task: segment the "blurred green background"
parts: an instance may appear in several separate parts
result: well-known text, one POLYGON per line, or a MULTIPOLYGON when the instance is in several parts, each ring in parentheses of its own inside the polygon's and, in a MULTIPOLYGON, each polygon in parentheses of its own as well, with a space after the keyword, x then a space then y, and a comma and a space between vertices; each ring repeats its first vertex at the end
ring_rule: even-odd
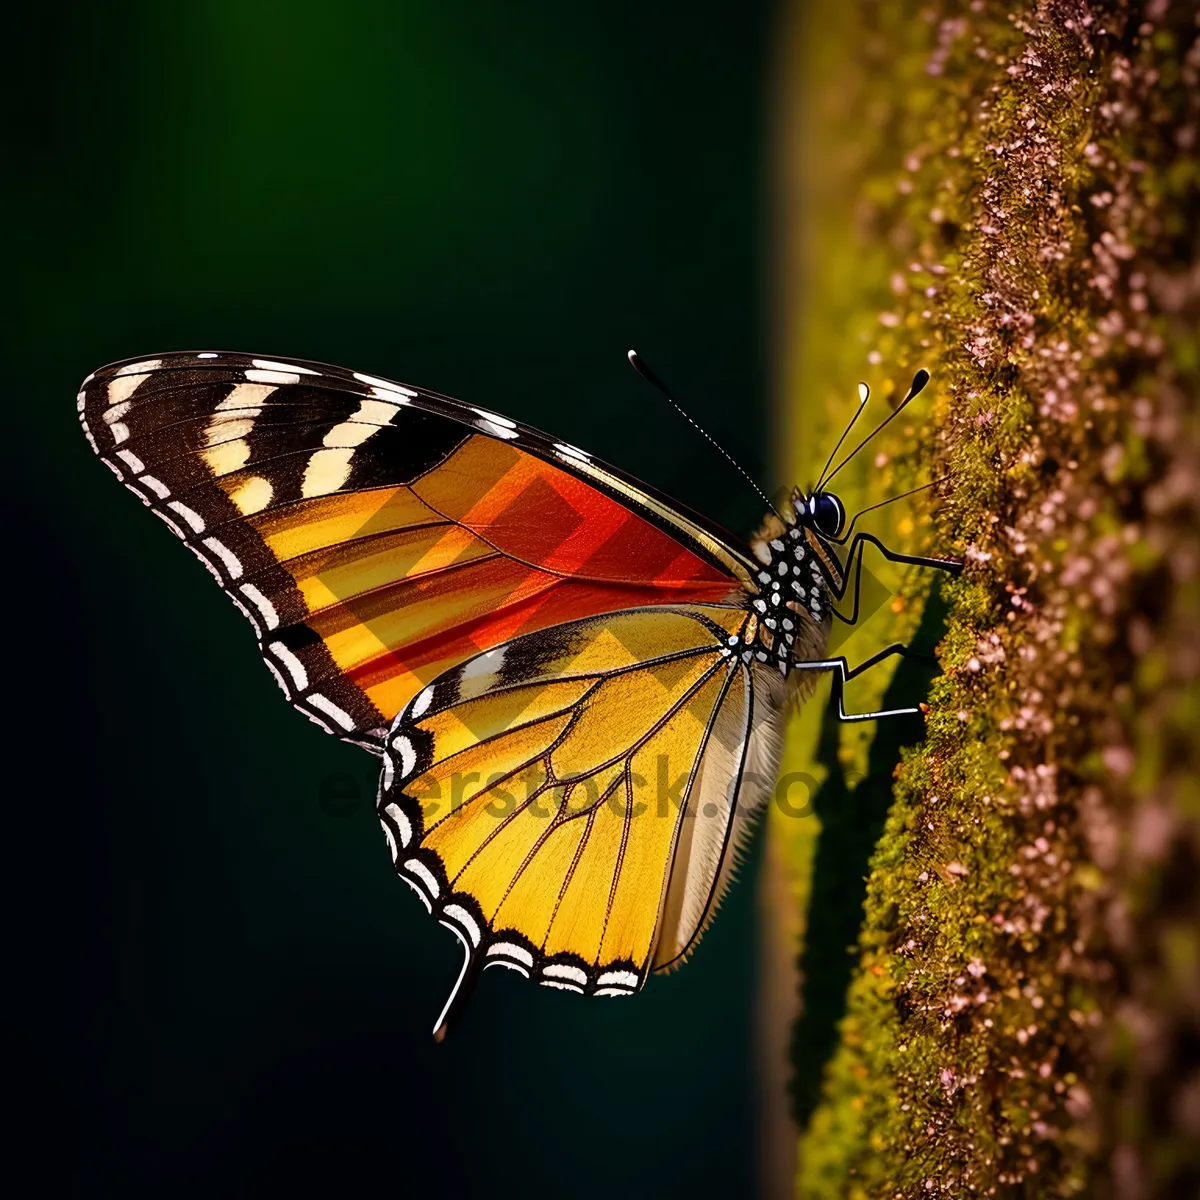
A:
POLYGON ((32 738, 20 751, 43 802, 29 806, 53 857, 26 898, 39 920, 18 922, 45 1036, 29 1039, 52 1104, 76 1195, 435 1190, 437 1195, 743 1195, 755 1188, 754 886, 744 877, 690 965, 627 1004, 583 1001, 490 971, 452 1038, 435 1048, 428 1032, 459 967, 459 948, 394 877, 371 807, 374 760, 323 735, 281 703, 244 623, 195 562, 92 458, 75 420, 77 382, 104 361, 161 350, 223 348, 313 358, 425 385, 530 421, 619 464, 745 534, 761 506, 718 457, 627 368, 625 350, 637 346, 714 435, 762 477, 766 455, 764 176, 770 5, 688 5, 207 1, 183 5, 74 3, 23 12, 9 32, 6 79, 13 91, 7 250, 19 303, 8 327, 9 480, 22 570, 20 636, 11 651, 32 738))

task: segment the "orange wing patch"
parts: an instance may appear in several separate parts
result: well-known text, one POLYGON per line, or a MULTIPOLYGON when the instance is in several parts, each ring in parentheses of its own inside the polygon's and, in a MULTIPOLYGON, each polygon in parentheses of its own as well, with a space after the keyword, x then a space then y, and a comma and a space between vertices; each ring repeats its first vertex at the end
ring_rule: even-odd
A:
POLYGON ((729 580, 651 526, 550 465, 482 436, 472 436, 448 461, 409 486, 306 500, 249 519, 296 584, 305 606, 304 623, 320 638, 339 670, 362 690, 386 723, 429 681, 465 658, 512 638, 561 622, 637 604, 724 599, 731 589, 729 580))
MULTIPOLYGON (((459 524, 426 505, 412 487, 305 501, 249 519, 293 581, 304 603, 304 624, 318 636, 340 672, 362 690, 387 723, 423 686, 454 664, 510 638, 568 620, 638 604, 697 599, 725 599, 731 586, 693 556, 687 556, 700 578, 690 578, 680 569, 678 547, 670 546, 645 569, 653 582, 612 580, 612 546, 630 535, 628 514, 615 532, 601 523, 589 562, 575 562, 576 575, 529 563, 524 555, 544 555, 552 561, 554 540, 579 543, 579 529, 559 521, 529 513, 517 520, 509 509, 500 508, 492 491, 473 504, 459 524)), ((437 471, 417 485, 436 492, 437 471)), ((669 541, 649 526, 634 533, 669 541)), ((525 462, 546 473, 555 469, 525 456, 525 462)), ((590 522, 577 517, 574 525, 591 530, 590 522)), ((521 471, 519 483, 526 486, 529 471, 521 471)))

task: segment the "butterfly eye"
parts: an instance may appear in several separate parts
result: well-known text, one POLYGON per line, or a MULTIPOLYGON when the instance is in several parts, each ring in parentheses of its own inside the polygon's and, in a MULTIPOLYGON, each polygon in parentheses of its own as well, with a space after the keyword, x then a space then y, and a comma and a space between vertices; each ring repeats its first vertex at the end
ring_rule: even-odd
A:
POLYGON ((842 531, 844 520, 844 509, 837 497, 830 493, 819 493, 811 498, 810 505, 813 523, 817 531, 829 537, 837 537, 842 531))

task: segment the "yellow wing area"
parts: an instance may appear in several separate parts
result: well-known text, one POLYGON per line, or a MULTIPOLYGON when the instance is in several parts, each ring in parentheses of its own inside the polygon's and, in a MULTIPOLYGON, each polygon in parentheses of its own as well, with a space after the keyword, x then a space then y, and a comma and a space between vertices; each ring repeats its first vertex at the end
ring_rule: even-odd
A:
MULTIPOLYGON (((638 609, 572 622, 512 640, 449 671, 418 694, 398 716, 388 737, 378 809, 398 870, 483 966, 504 965, 552 986, 596 994, 627 994, 639 989, 655 959, 680 832, 701 797, 700 781, 706 778, 724 795, 735 796, 749 735, 751 671, 731 645, 747 621, 740 608, 698 605, 667 609, 638 609)), ((667 912, 668 937, 677 937, 678 913, 667 912)))

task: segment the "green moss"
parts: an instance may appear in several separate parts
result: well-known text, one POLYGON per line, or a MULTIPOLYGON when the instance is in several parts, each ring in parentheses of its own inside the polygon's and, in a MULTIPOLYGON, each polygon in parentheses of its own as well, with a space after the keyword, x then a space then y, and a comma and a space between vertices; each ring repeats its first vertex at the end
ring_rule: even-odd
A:
MULTIPOLYGON (((891 540, 964 552, 969 571, 943 592, 950 608, 923 741, 904 753, 864 889, 855 965, 845 992, 802 1015, 794 1048, 804 1128, 798 1182, 800 1196, 1171 1195, 1199 1182, 1200 1085, 1176 1065, 1196 1031, 1200 960, 1193 922, 1197 884, 1197 616, 1196 310, 1197 167, 1181 128, 1197 130, 1196 32, 1184 7, 1043 3, 1025 12, 994 4, 861 3, 797 24, 790 65, 805 81, 780 144, 791 174, 807 181, 790 199, 804 286, 786 293, 785 428, 802 479, 848 413, 847 384, 863 375, 889 400, 919 364, 934 371, 934 410, 881 438, 881 458, 846 471, 852 497, 870 504, 931 475, 947 479, 927 508, 885 513, 891 540)), ((883 731, 856 730, 832 749, 815 704, 797 726, 790 766, 819 761, 832 809, 802 830, 775 818, 773 832, 811 871, 814 931, 826 840, 856 799, 837 779, 850 763, 877 779, 896 756, 883 731)), ((926 580, 916 572, 886 578, 902 603, 847 646, 852 660, 916 629, 926 580)), ((811 931, 803 959, 812 1003, 830 976, 811 931)), ((890 684, 881 673, 859 698, 865 707, 890 684)))

